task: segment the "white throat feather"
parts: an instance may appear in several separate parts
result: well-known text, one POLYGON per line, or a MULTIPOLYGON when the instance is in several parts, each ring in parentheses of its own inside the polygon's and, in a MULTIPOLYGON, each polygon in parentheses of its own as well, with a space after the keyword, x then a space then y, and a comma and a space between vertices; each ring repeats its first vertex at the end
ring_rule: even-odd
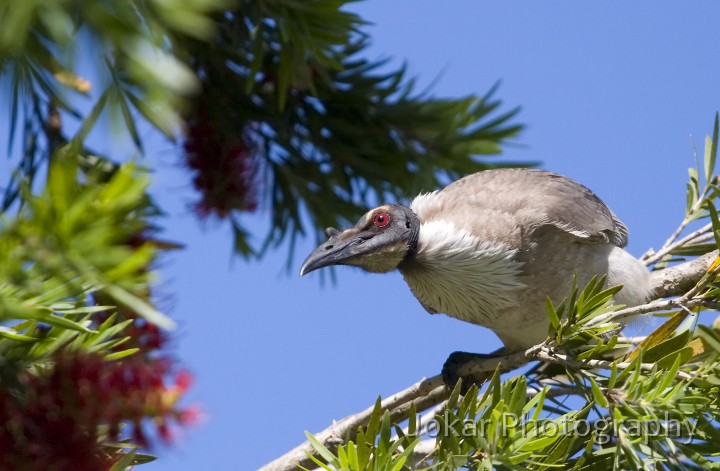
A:
POLYGON ((492 328, 497 322, 502 310, 517 303, 517 290, 524 288, 524 284, 517 278, 522 264, 513 259, 515 251, 501 243, 482 240, 446 221, 438 220, 422 224, 420 228, 418 250, 410 263, 413 269, 403 270, 402 264, 400 270, 414 294, 430 313, 443 313, 473 323, 492 328))

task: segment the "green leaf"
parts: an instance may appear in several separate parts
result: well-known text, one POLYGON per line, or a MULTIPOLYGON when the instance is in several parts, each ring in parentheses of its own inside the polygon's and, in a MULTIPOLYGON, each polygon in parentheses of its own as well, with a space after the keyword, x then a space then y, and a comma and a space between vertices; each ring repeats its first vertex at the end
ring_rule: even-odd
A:
POLYGON ((386 410, 382 417, 380 432, 379 442, 385 444, 390 442, 390 438, 392 431, 391 422, 389 413, 386 410))
POLYGON ((650 363, 656 362, 662 358, 679 350, 685 347, 690 339, 692 334, 689 330, 686 330, 658 344, 647 350, 643 357, 644 361, 650 363))
POLYGON ((551 329, 550 334, 553 334, 559 328, 560 324, 560 320, 557 312, 550 298, 547 296, 545 302, 546 306, 546 310, 548 314, 550 321, 551 329))
POLYGON ((571 451, 571 448, 576 439, 574 435, 564 435, 561 439, 555 442, 547 453, 542 463, 546 466, 558 463, 558 464, 562 463, 564 465, 567 458, 571 451))
POLYGON ((520 448, 520 450, 526 452, 530 452, 538 450, 545 448, 554 443, 562 436, 559 434, 550 434, 552 435, 545 436, 530 440, 523 444, 520 448))
POLYGON ((346 445, 342 446, 342 445, 338 447, 337 453, 337 457, 339 464, 341 468, 348 468, 348 457, 346 452, 346 448, 354 448, 354 445, 352 441, 349 441, 346 445))
POLYGON ((688 169, 688 172, 690 180, 687 185, 687 202, 686 213, 689 217, 692 213, 695 204, 700 198, 699 177, 697 168, 692 167, 688 169))
POLYGON ((365 429, 365 435, 369 440, 373 441, 378 434, 380 429, 380 425, 381 419, 383 415, 381 397, 378 396, 377 398, 366 428, 365 429))
POLYGON ((90 306, 76 307, 75 308, 73 304, 69 304, 70 308, 61 308, 54 305, 51 306, 52 309, 61 313, 64 315, 73 314, 87 314, 106 311, 112 310, 116 309, 116 306, 90 306))
POLYGON ((157 458, 156 456, 144 453, 136 453, 133 462, 133 464, 144 464, 152 462, 158 459, 157 458))
POLYGON ((671 369, 676 361, 679 361, 681 365, 686 363, 693 355, 693 351, 692 347, 685 347, 662 358, 655 363, 660 368, 667 369, 671 369))
MULTIPOLYGON (((356 443, 358 462, 358 469, 365 469, 369 462, 372 452, 371 447, 365 434, 362 427, 359 427, 356 439, 356 443)), ((375 437, 372 437, 373 442, 375 437)))
MULTIPOLYGON (((617 286, 613 286, 601 291, 594 293, 585 300, 581 305, 581 314, 583 318, 587 318, 586 315, 593 312, 603 305, 610 302, 610 301, 622 288, 621 284, 617 286)), ((597 286, 598 288, 603 285, 600 283, 597 286)))
POLYGON ((705 204, 708 210, 711 219, 714 237, 716 248, 720 249, 720 218, 714 204, 711 200, 706 200, 705 204))
POLYGON ((64 317, 50 314, 51 315, 36 315, 33 317, 25 317, 29 319, 33 319, 52 325, 57 326, 76 331, 90 333, 94 333, 95 331, 80 323, 76 322, 64 317))
POLYGON ((141 114, 144 118, 165 135, 165 137, 171 141, 175 141, 175 133, 176 119, 165 110, 157 110, 134 94, 126 91, 126 96, 133 105, 141 114))
POLYGON ((590 377, 589 380, 590 380, 593 398, 597 404, 604 408, 607 408, 609 404, 607 399, 601 390, 594 378, 590 377))
POLYGON ((659 344, 671 336, 677 328, 687 316, 689 312, 682 310, 676 313, 669 319, 657 328, 642 341, 630 354, 627 359, 627 361, 631 361, 635 359, 643 349, 649 349, 659 344))
POLYGON ((408 418, 407 433, 408 437, 415 437, 418 429, 417 424, 417 414, 416 407, 414 402, 412 402, 409 409, 408 414, 408 418))
POLYGON ((357 452, 357 447, 351 440, 347 446, 347 459, 349 468, 354 469, 352 470, 360 469, 357 452))
POLYGON ((97 120, 107 104, 111 89, 109 86, 100 96, 90 112, 84 120, 80 128, 73 139, 73 146, 75 150, 74 154, 82 148, 82 144, 91 130, 96 125, 97 120))
POLYGON ((339 464, 337 459, 333 453, 321 443, 309 432, 305 431, 305 434, 310 444, 315 450, 327 463, 332 464, 339 464))
POLYGON ((136 147, 143 153, 143 148, 142 141, 137 130, 136 121, 133 117, 127 102, 127 96, 123 94, 121 88, 117 101, 122 114, 125 125, 136 147))
POLYGON ((148 303, 120 287, 116 285, 107 285, 102 290, 124 306, 135 312, 150 322, 164 329, 169 330, 175 329, 176 325, 174 321, 157 310, 148 303))
POLYGON ((112 466, 109 471, 124 471, 132 467, 136 454, 136 450, 132 449, 116 462, 112 466))
POLYGON ((12 328, 0 325, 0 337, 6 338, 12 340, 23 342, 35 342, 41 340, 41 338, 37 337, 30 336, 18 333, 17 331, 12 328))
MULTIPOLYGON (((133 338, 129 336, 119 338, 103 342, 92 341, 84 342, 85 349, 90 352, 98 352, 109 351, 116 348, 132 339, 133 338)), ((76 346, 74 340, 73 347, 80 348, 76 346)), ((77 336, 76 341, 81 338, 77 336)))
POLYGON ((532 416, 530 420, 531 424, 537 422, 542 411, 545 400, 545 397, 549 388, 545 386, 536 394, 528 401, 523 409, 523 414, 528 414, 533 407, 535 408, 532 416))
POLYGON ((720 354, 720 339, 717 334, 714 330, 704 325, 698 324, 696 332, 697 336, 701 339, 714 350, 720 354))
MULTIPOLYGON (((330 468, 330 467, 308 452, 306 452, 307 455, 310 460, 318 466, 323 469, 327 471, 337 471, 337 469, 330 468)), ((305 471, 310 471, 311 470, 302 466, 298 464, 297 466, 302 470, 305 471)), ((318 468, 314 468, 312 471, 314 471, 318 468)))
POLYGON ((132 355, 136 353, 141 349, 137 348, 131 348, 125 350, 104 355, 104 359, 109 361, 111 360, 115 360, 127 357, 132 355))
POLYGON ((527 387, 525 377, 521 376, 512 386, 511 391, 512 395, 508 403, 509 409, 512 413, 519 414, 523 409, 527 400, 527 387))
MULTIPOLYGON (((507 458, 507 462, 512 465, 518 465, 524 462, 529 459, 533 455, 532 451, 513 451, 513 453, 507 458)), ((525 449, 524 445, 521 450, 525 449)), ((543 440, 542 438, 537 440, 543 440)))
POLYGON ((618 368, 617 363, 615 360, 611 365, 611 369, 610 374, 608 380, 608 384, 607 389, 610 390, 614 389, 616 383, 618 378, 618 368))
POLYGON ((667 388, 671 385, 676 378, 677 374, 682 363, 682 359, 681 355, 677 355, 674 362, 672 366, 662 377, 660 381, 654 389, 649 395, 648 400, 651 400, 660 395, 664 393, 667 388))
POLYGON ((717 155, 718 139, 719 130, 718 127, 719 121, 718 123, 719 114, 716 112, 714 123, 712 138, 706 136, 704 159, 704 166, 706 179, 707 183, 711 182, 714 172, 715 164, 717 155))

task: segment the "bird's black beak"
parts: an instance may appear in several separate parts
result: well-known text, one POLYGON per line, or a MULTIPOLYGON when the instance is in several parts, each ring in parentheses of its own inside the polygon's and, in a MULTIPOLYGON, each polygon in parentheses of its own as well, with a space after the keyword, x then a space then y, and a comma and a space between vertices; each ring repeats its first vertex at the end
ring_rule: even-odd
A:
POLYGON ((365 233, 360 233, 355 229, 351 229, 341 232, 333 228, 327 228, 325 231, 329 238, 326 242, 318 246, 307 258, 301 267, 300 274, 302 276, 315 270, 332 265, 342 265, 349 259, 358 254, 358 247, 373 235, 365 233))

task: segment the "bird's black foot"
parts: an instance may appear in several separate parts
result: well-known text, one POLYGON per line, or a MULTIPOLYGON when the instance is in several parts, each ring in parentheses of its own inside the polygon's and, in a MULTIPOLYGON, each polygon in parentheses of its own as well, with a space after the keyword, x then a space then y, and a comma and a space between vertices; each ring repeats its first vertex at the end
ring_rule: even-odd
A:
POLYGON ((446 361, 442 369, 442 375, 445 385, 450 388, 454 388, 460 378, 462 378, 462 384, 461 393, 466 393, 472 385, 480 385, 492 377, 495 370, 496 365, 488 366, 488 360, 502 356, 500 351, 489 354, 483 354, 457 351, 451 354, 446 361))

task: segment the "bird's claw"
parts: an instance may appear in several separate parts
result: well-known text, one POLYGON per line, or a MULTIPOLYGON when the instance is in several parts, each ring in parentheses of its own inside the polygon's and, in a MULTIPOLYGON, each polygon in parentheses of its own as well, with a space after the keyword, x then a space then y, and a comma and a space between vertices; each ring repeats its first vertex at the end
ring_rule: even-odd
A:
POLYGON ((473 384, 480 386, 492 376, 493 371, 478 370, 478 368, 473 368, 480 361, 498 356, 493 354, 483 354, 457 351, 452 353, 445 362, 442 369, 442 375, 445 385, 450 388, 454 388, 459 380, 462 378, 461 393, 465 394, 473 384))

